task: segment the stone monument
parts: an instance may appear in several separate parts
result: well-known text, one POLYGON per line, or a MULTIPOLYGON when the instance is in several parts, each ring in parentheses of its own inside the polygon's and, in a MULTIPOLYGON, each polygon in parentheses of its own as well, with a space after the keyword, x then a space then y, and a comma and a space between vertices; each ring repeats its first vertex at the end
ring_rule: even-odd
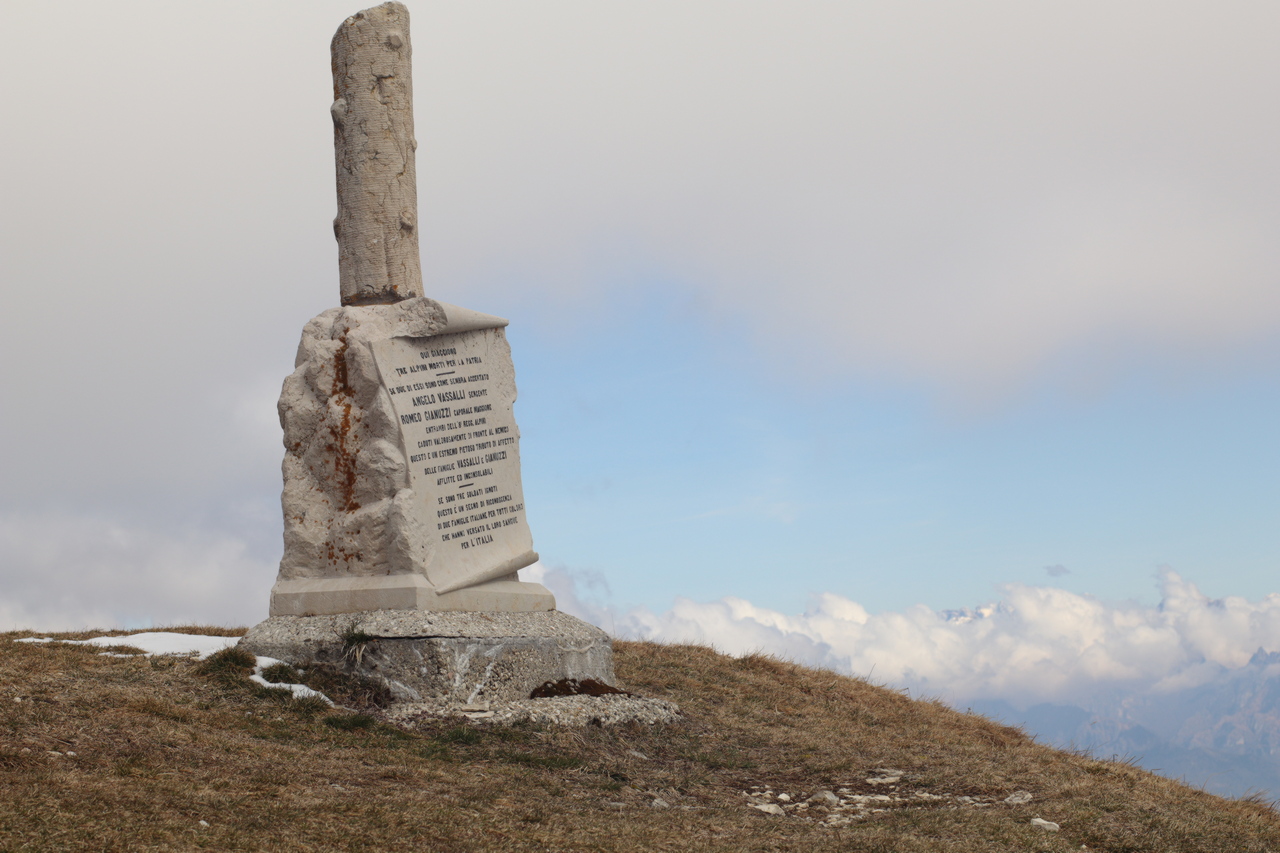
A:
POLYGON ((605 633, 555 610, 554 597, 543 585, 519 581, 517 571, 536 562, 521 486, 519 435, 512 411, 517 392, 504 319, 425 298, 420 267, 408 9, 393 1, 348 17, 332 40, 333 104, 338 210, 333 229, 338 242, 341 302, 305 326, 293 373, 285 380, 278 407, 284 434, 284 552, 267 619, 241 641, 251 651, 302 665, 318 660, 355 667, 386 680, 401 698, 524 698, 540 683, 567 678, 613 682, 611 646, 605 633), (361 654, 348 655, 351 636, 361 637, 361 654))

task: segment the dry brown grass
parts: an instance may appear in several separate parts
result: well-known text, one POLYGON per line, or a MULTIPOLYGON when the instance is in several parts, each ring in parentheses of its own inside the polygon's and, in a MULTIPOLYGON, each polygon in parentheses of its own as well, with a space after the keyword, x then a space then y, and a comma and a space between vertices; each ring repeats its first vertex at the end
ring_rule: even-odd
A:
POLYGON ((502 728, 443 722, 407 733, 367 716, 284 700, 239 678, 200 673, 192 660, 110 658, 84 646, 10 644, 0 634, 0 850, 415 850, 1027 851, 1249 851, 1280 850, 1280 819, 1265 803, 1223 800, 1127 765, 1063 753, 1034 743, 1019 731, 859 681, 759 656, 732 659, 701 647, 616 644, 621 687, 680 703, 688 720, 670 726, 563 729, 533 726, 502 728), (955 807, 951 801, 888 810, 837 830, 797 816, 773 817, 749 808, 742 791, 758 785, 798 795, 840 786, 870 791, 865 779, 879 766, 906 771, 898 790, 999 798, 1021 788, 1036 794, 1027 806, 955 807), (1049 833, 1028 824, 1034 815, 1062 824, 1061 833, 1049 833))

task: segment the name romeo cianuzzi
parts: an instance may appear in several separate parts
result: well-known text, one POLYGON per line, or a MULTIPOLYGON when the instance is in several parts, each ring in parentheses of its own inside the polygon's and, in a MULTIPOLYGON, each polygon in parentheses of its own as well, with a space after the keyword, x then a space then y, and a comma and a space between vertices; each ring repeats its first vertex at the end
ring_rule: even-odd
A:
POLYGON ((401 431, 411 468, 412 487, 432 505, 439 544, 467 551, 497 545, 507 529, 525 526, 523 497, 520 485, 517 434, 511 408, 515 392, 509 376, 494 376, 489 369, 488 336, 474 334, 441 336, 455 338, 446 345, 435 338, 429 346, 411 346, 413 339, 399 339, 403 344, 390 353, 387 388, 400 421, 401 431))

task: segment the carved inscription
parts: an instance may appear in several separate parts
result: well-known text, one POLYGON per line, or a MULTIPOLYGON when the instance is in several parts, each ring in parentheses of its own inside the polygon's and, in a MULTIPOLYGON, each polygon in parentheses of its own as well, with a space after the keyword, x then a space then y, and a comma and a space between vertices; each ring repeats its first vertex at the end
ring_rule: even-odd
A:
POLYGON ((409 462, 411 487, 417 497, 420 519, 435 538, 434 557, 428 567, 428 578, 440 589, 504 576, 536 560, 525 515, 520 476, 518 434, 512 409, 516 394, 510 354, 501 329, 484 329, 425 338, 394 338, 373 344, 374 357, 400 423, 402 443, 409 462))

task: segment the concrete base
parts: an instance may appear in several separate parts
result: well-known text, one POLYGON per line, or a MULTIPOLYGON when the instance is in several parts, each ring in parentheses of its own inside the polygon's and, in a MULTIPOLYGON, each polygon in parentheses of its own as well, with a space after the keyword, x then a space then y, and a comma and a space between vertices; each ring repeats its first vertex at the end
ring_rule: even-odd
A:
POLYGON ((253 654, 275 658, 303 667, 321 662, 386 684, 398 701, 442 700, 462 704, 511 701, 528 698, 532 690, 547 681, 590 678, 612 685, 615 680, 610 639, 604 631, 558 611, 530 612, 436 612, 379 610, 370 612, 320 616, 274 616, 251 629, 238 645, 253 654))
POLYGON ((555 610, 554 595, 540 584, 517 581, 515 572, 506 577, 438 595, 428 580, 421 575, 409 574, 358 577, 283 579, 277 581, 272 590, 269 612, 271 616, 306 616, 382 610, 443 611, 489 611, 530 612, 555 610))

